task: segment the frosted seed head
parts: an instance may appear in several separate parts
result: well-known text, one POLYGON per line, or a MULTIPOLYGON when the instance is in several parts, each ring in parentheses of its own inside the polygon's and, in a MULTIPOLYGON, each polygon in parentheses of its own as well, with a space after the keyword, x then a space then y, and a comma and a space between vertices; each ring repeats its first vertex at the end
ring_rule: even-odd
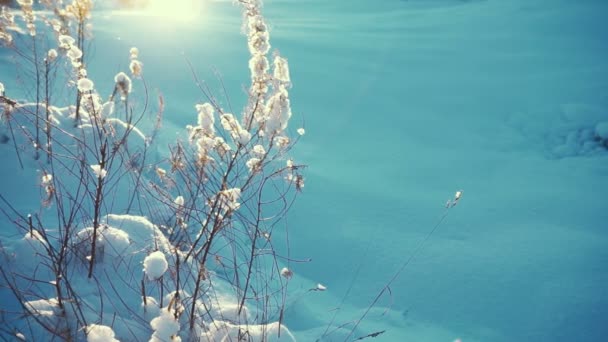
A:
POLYGON ((78 61, 81 58, 83 54, 81 50, 77 47, 75 46, 71 46, 67 53, 68 58, 73 61, 72 62, 78 61))
POLYGON ((82 78, 78 80, 77 85, 79 91, 82 92, 88 92, 93 90, 94 86, 94 84, 90 79, 86 78, 82 78))
POLYGON ((462 194, 462 191, 458 191, 455 193, 454 200, 457 201, 461 198, 462 194))
POLYGON ((118 72, 120 73, 116 74, 114 79, 122 100, 125 100, 127 95, 132 91, 132 83, 130 78, 123 72, 118 72))
POLYGON ((281 82, 288 83, 290 83, 290 76, 288 64, 287 59, 283 58, 279 56, 276 56, 273 63, 274 64, 274 68, 273 77, 277 80, 281 82))
POLYGON ((133 59, 137 59, 139 54, 139 49, 137 47, 133 47, 129 50, 130 58, 133 59))
POLYGON ((289 279, 293 277, 293 271, 292 271, 286 267, 285 267, 281 269, 280 273, 284 278, 289 279))
POLYGON ((52 174, 44 174, 42 177, 41 185, 49 185, 52 181, 53 177, 52 174))
POLYGON ((47 60, 50 62, 54 61, 56 59, 58 55, 57 50, 53 49, 50 49, 47 54, 47 60))
POLYGON ((141 76, 143 67, 143 63, 137 60, 132 60, 129 67, 132 75, 135 77, 137 77, 141 76))
POLYGON ((261 165, 261 161, 259 158, 253 157, 254 158, 250 158, 246 163, 246 165, 251 173, 255 172, 259 170, 261 165))
POLYGON ((66 50, 71 48, 75 42, 75 40, 73 37, 66 35, 60 35, 58 38, 59 43, 59 47, 66 50))

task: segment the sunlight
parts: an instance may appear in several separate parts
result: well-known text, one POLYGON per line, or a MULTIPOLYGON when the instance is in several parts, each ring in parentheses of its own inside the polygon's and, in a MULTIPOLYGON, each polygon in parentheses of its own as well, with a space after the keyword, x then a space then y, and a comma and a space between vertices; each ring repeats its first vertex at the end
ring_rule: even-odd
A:
POLYGON ((173 0, 169 1, 165 0, 147 0, 143 6, 142 11, 144 15, 157 17, 161 17, 165 20, 174 21, 190 21, 195 19, 201 15, 203 4, 203 0, 173 0))

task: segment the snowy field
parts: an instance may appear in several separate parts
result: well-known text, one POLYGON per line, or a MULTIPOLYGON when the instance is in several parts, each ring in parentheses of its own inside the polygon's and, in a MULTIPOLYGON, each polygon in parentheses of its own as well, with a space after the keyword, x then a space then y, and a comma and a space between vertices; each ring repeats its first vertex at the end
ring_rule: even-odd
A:
MULTIPOLYGON (((293 272, 287 284, 281 340, 316 341, 351 341, 367 336, 369 341, 603 341, 608 334, 608 232, 608 2, 601 0, 265 0, 263 9, 271 34, 271 43, 289 62, 292 87, 289 92, 293 114, 287 131, 295 137, 297 127, 307 130, 290 153, 296 163, 306 164, 304 189, 272 238, 289 244, 276 244, 276 252, 302 262, 281 262, 293 272), (407 265, 370 311, 370 303, 407 261, 407 265), (445 204, 460 189, 464 193, 457 206, 446 210, 445 204), (351 335, 353 324, 366 315, 351 335)), ((195 81, 190 66, 218 97, 219 106, 237 114, 246 104, 250 80, 247 44, 242 30, 240 9, 229 1, 207 2, 186 18, 104 9, 93 15, 94 38, 88 48, 87 73, 98 89, 113 89, 115 73, 129 68, 129 49, 137 45, 150 97, 164 96, 163 126, 150 153, 153 159, 165 156, 186 125, 196 122, 195 104, 206 101, 195 81)), ((138 311, 142 304, 141 295, 118 282, 114 290, 107 272, 136 270, 138 284, 148 260, 150 291, 157 291, 157 278, 176 265, 171 246, 155 223, 109 211, 108 223, 122 230, 106 232, 103 239, 123 248, 109 256, 97 284, 80 278, 74 283, 83 290, 93 312, 104 311, 103 325, 113 325, 116 340, 148 340, 155 331, 167 332, 150 323, 157 316, 171 336, 174 322, 155 306, 139 322, 125 314, 113 320, 111 315, 120 304, 138 311), (128 302, 98 307, 99 290, 128 292, 128 302), (141 252, 153 236, 169 259, 159 261, 141 252), (127 250, 133 256, 127 264, 113 263, 127 250)), ((22 216, 40 209, 40 172, 36 163, 25 161, 25 170, 20 167, 10 143, 1 144, 0 192, 22 216)), ((3 214, 0 229, 2 247, 21 271, 36 273, 36 236, 20 233, 3 214)), ((0 83, 18 99, 33 95, 24 72, 14 67, 11 50, 1 48, 0 53, 0 83)), ((229 311, 202 314, 200 320, 224 319, 218 331, 242 319, 233 298, 218 298, 234 290, 222 282, 214 299, 229 311)), ((277 317, 269 317, 264 325, 250 325, 254 341, 277 335, 277 317)), ((7 289, 0 289, 0 310, 11 312, 22 310, 7 289)), ((141 109, 144 89, 135 81, 131 97, 141 109)), ((52 312, 55 304, 36 297, 35 310, 52 312)), ((154 115, 147 115, 140 125, 146 135, 154 126, 154 115)), ((215 331, 200 331, 201 341, 213 340, 215 331)), ((90 240, 85 230, 79 237, 90 240)))

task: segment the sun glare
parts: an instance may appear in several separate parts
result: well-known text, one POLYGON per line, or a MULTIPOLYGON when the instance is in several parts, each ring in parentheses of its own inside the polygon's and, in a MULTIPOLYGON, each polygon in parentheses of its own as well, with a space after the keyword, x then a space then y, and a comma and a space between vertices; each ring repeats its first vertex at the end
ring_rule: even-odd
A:
POLYGON ((142 10, 143 14, 151 16, 161 17, 166 20, 177 21, 189 21, 195 19, 202 14, 203 0, 147 0, 143 6, 142 10))

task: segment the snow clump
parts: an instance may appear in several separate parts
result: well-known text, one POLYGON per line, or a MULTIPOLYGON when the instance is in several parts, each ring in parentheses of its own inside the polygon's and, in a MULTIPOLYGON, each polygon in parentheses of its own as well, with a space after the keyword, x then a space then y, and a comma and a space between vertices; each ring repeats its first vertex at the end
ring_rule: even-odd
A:
POLYGON ((92 324, 87 327, 87 342, 120 342, 115 338, 115 334, 111 327, 103 325, 92 324))
POLYGON ((164 254, 160 251, 156 251, 148 255, 144 260, 144 271, 148 277, 149 280, 156 280, 163 276, 168 268, 168 263, 166 259, 164 254))
POLYGON ((150 323, 151 327, 155 330, 149 342, 163 342, 167 341, 176 342, 180 342, 181 338, 176 334, 179 332, 180 324, 175 318, 174 314, 166 308, 163 308, 160 313, 160 315, 153 319, 150 323))

